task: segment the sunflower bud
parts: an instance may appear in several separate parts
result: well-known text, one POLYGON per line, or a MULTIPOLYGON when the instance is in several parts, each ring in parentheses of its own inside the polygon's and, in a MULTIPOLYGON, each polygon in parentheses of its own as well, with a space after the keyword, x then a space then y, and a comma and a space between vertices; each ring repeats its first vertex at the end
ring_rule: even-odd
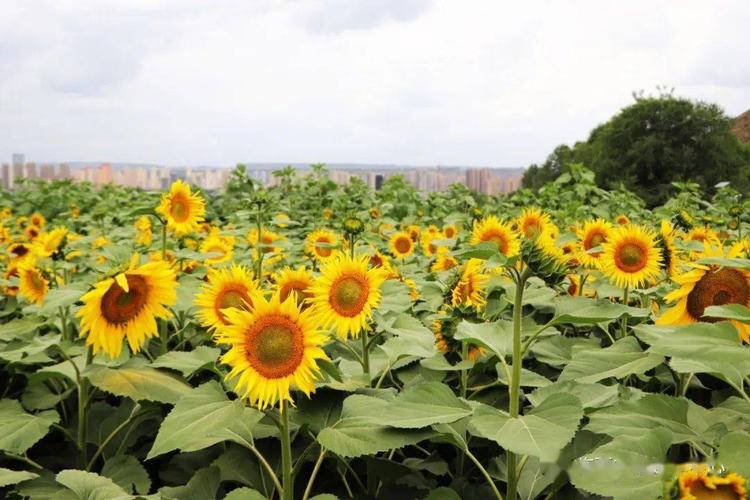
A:
POLYGON ((361 220, 355 217, 349 217, 344 220, 343 225, 343 229, 347 234, 354 235, 360 234, 364 229, 364 225, 361 220))
POLYGON ((733 217, 738 217, 741 213, 742 210, 740 206, 736 205, 733 205, 729 210, 729 214, 733 217))
POLYGON ((549 234, 545 232, 534 238, 525 239, 522 243, 521 250, 522 259, 534 274, 551 286, 558 285, 564 280, 569 269, 568 258, 560 247, 559 248, 549 234))
POLYGON ((685 231, 692 229, 694 225, 694 218, 685 210, 680 210, 674 217, 674 222, 677 227, 685 231))

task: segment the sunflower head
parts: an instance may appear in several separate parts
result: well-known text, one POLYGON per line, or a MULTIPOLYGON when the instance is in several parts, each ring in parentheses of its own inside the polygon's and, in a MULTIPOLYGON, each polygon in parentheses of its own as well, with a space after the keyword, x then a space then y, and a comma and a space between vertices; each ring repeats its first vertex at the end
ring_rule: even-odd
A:
POLYGON ((495 244, 503 255, 510 257, 517 255, 520 249, 520 240, 517 233, 509 223, 501 222, 496 216, 490 216, 480 221, 474 223, 470 244, 478 244, 484 242, 490 242, 495 244))
POLYGON ((205 204, 203 199, 198 193, 192 193, 189 185, 181 180, 177 179, 172 185, 169 192, 162 195, 161 203, 157 209, 157 212, 167 219, 167 228, 177 235, 181 236, 193 231, 199 230, 205 214, 205 204))
POLYGON ((290 296, 282 302, 277 292, 268 302, 260 292, 253 297, 253 307, 249 310, 232 308, 225 311, 229 319, 229 327, 217 332, 216 341, 230 346, 229 351, 220 360, 232 368, 226 378, 236 379, 236 391, 239 396, 262 409, 275 405, 280 401, 292 401, 291 390, 296 388, 309 396, 315 389, 314 382, 321 376, 317 361, 329 359, 322 348, 325 338, 310 310, 301 310, 294 297, 290 296))
POLYGON ((63 228, 56 228, 51 231, 40 234, 35 240, 33 246, 33 250, 35 254, 41 257, 49 257, 57 253, 59 249, 64 245, 65 238, 68 233, 67 229, 63 228))
POLYGON ((587 221, 577 233, 579 238, 581 249, 579 256, 581 263, 588 268, 597 268, 599 264, 599 260, 602 254, 602 245, 608 240, 609 236, 613 229, 609 223, 601 219, 594 219, 596 220, 587 221))
POLYGON ((338 235, 329 230, 321 229, 312 232, 306 237, 304 246, 307 253, 312 256, 318 261, 323 262, 327 261, 333 258, 337 252, 337 248, 340 244, 340 239, 338 235))
POLYGON ((656 244, 655 235, 649 230, 639 226, 627 225, 613 230, 608 240, 603 245, 604 252, 601 258, 601 269, 611 282, 620 287, 638 288, 645 284, 648 280, 658 275, 662 259, 661 253, 656 244))
POLYGON ((454 307, 462 306, 467 307, 472 307, 479 312, 486 304, 485 289, 486 285, 489 280, 489 275, 483 272, 484 265, 484 261, 480 259, 470 259, 463 267, 461 275, 452 292, 451 303, 454 307))
POLYGON ((41 304, 49 290, 49 282, 33 264, 27 263, 18 268, 19 285, 18 290, 18 294, 33 304, 41 304))
POLYGON ((549 215, 537 208, 529 208, 523 210, 516 223, 517 223, 518 232, 526 238, 534 238, 547 231, 551 223, 549 215))
POLYGON ((331 220, 333 216, 333 210, 329 208, 324 208, 322 214, 323 218, 326 220, 331 220))
POLYGON ((413 242, 415 242, 419 241, 421 230, 420 226, 412 224, 412 225, 407 226, 406 231, 409 235, 413 242))
POLYGON ((343 222, 342 226, 345 233, 352 235, 358 235, 364 231, 364 225, 362 221, 358 218, 354 217, 347 217, 343 222))
POLYGON ((675 230, 670 221, 666 220, 662 220, 660 226, 660 230, 656 240, 658 246, 662 255, 661 268, 668 276, 672 277, 679 267, 681 262, 676 248, 674 242, 674 238, 675 230))
POLYGON ((426 231, 420 237, 422 250, 425 256, 431 257, 439 253, 443 247, 438 246, 434 242, 439 239, 440 239, 440 235, 437 233, 433 233, 426 231))
POLYGON ((200 246, 200 252, 204 254, 208 254, 205 260, 205 265, 210 266, 221 264, 231 261, 233 256, 234 238, 230 236, 228 237, 223 237, 218 234, 210 234, 202 243, 200 246))
POLYGON ((31 246, 23 243, 14 243, 8 246, 7 251, 10 257, 10 261, 20 265, 20 264, 34 259, 34 253, 31 246))
POLYGON ((543 232, 532 239, 525 239, 522 246, 521 253, 523 260, 531 271, 538 277, 551 286, 556 285, 562 282, 566 276, 569 270, 568 262, 570 257, 566 254, 549 232, 543 232))
POLYGON ((29 224, 35 226, 40 229, 44 227, 46 223, 46 220, 42 214, 38 212, 36 212, 29 217, 29 224))
POLYGON ((710 468, 705 464, 683 464, 679 469, 679 474, 675 483, 675 487, 678 500, 746 500, 747 491, 745 478, 738 474, 732 472, 726 473, 718 473, 710 468))
POLYGON ((459 265, 458 261, 454 256, 449 255, 447 251, 438 252, 437 257, 434 263, 432 264, 431 269, 434 272, 442 272, 451 270, 459 265))
POLYGON ((334 327, 336 332, 340 337, 357 336, 367 325, 375 308, 379 305, 381 296, 380 287, 385 279, 387 271, 382 268, 369 268, 369 256, 354 257, 341 253, 324 265, 312 288, 313 297, 309 300, 313 303, 316 319, 325 327, 334 327))
POLYGON ((389 248, 391 253, 397 258, 403 259, 411 255, 414 251, 414 243, 409 234, 404 231, 393 233, 393 235, 389 241, 389 248))
POLYGON ((307 299, 312 296, 311 289, 314 283, 314 277, 312 273, 303 266, 299 266, 296 270, 288 267, 274 274, 272 278, 276 287, 276 291, 279 295, 282 302, 286 300, 291 294, 296 294, 296 298, 299 305, 303 308, 307 307, 307 299))
POLYGON ((628 216, 623 214, 621 214, 617 216, 616 215, 615 220, 616 224, 621 225, 629 225, 631 222, 628 216))

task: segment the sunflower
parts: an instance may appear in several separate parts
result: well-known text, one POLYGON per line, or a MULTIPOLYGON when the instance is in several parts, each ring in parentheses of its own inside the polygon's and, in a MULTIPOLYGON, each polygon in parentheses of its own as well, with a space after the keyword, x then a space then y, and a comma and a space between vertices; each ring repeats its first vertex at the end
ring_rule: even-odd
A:
POLYGON ((369 214, 372 218, 376 219, 380 217, 381 215, 381 213, 379 209, 375 207, 369 209, 369 214))
POLYGON ((741 475, 731 472, 724 475, 716 475, 704 464, 685 464, 680 467, 681 471, 677 479, 678 495, 678 500, 746 500, 746 480, 741 475))
POLYGON ((40 232, 40 228, 36 226, 30 225, 24 229, 24 233, 26 237, 29 241, 33 242, 34 239, 39 236, 40 232))
POLYGON ((406 231, 409 235, 413 242, 417 242, 419 239, 421 231, 420 227, 417 225, 412 225, 414 224, 406 226, 406 231))
MULTIPOLYGON (((13 278, 17 278, 19 275, 19 268, 17 264, 10 263, 6 269, 3 274, 3 278, 8 281, 13 278)), ((16 296, 18 293, 18 286, 13 286, 9 285, 3 287, 3 293, 8 296, 16 296)))
POLYGON ((657 243, 661 251, 662 259, 661 268, 666 272, 667 276, 672 277, 681 265, 681 261, 674 243, 674 238, 675 230, 672 224, 669 220, 662 220, 660 226, 660 231, 657 239, 657 243))
POLYGON ((49 290, 49 283, 35 266, 27 263, 18 268, 19 285, 18 290, 18 294, 30 302, 36 304, 41 304, 49 290))
POLYGON ((4 225, 0 224, 0 244, 8 243, 8 242, 12 241, 11 233, 10 232, 4 225))
POLYGON ((329 360, 322 347, 326 339, 309 309, 302 311, 292 296, 282 301, 277 293, 268 301, 258 292, 253 297, 253 307, 249 311, 236 308, 225 310, 231 325, 216 334, 217 342, 230 345, 230 350, 220 358, 222 362, 232 367, 226 378, 237 380, 235 389, 238 395, 261 409, 275 405, 280 401, 292 401, 290 390, 296 388, 308 396, 315 391, 315 382, 320 376, 320 369, 317 364, 318 360, 329 360))
POLYGON ((321 229, 313 232, 308 235, 305 240, 305 251, 317 260, 321 262, 325 262, 335 257, 336 249, 340 243, 340 238, 333 232, 325 229, 321 229))
POLYGON ((101 236, 95 239, 92 243, 92 248, 95 249, 101 249, 107 247, 110 243, 109 239, 105 237, 101 236))
POLYGON ((446 251, 438 253, 435 263, 432 264, 431 269, 434 272, 447 271, 454 268, 458 266, 458 262, 456 258, 450 255, 446 251))
MULTIPOLYGON (((750 271, 736 268, 697 264, 691 264, 692 269, 673 278, 679 288, 665 295, 665 300, 669 303, 676 302, 674 306, 668 310, 655 322, 660 325, 678 325, 699 322, 717 322, 723 319, 703 316, 706 308, 713 305, 740 304, 750 307, 750 271)), ((739 332, 741 340, 750 343, 750 325, 737 321, 731 320, 739 332)), ((714 247, 705 243, 704 257, 725 257, 725 252, 720 246, 714 247)), ((738 257, 733 249, 726 253, 727 257, 738 257)))
POLYGON ((165 261, 149 262, 139 266, 137 256, 133 256, 128 269, 112 278, 108 278, 95 284, 93 289, 82 296, 81 300, 84 304, 77 314, 81 323, 81 336, 86 336, 86 345, 91 346, 95 354, 101 349, 113 359, 120 356, 123 338, 127 338, 131 351, 138 352, 147 339, 158 335, 156 318, 168 318, 171 314, 167 306, 175 305, 177 298, 176 289, 177 285, 175 271, 165 261))
POLYGON ((455 238, 458 234, 458 229, 456 225, 451 224, 449 225, 444 226, 442 232, 445 238, 450 239, 455 238))
POLYGON ((138 232, 136 239, 136 243, 147 247, 151 245, 153 237, 151 219, 147 216, 142 214, 137 220, 134 226, 138 232))
POLYGON ((208 266, 220 264, 230 261, 233 257, 234 237, 224 237, 215 234, 211 234, 203 241, 200 247, 200 252, 204 254, 211 254, 212 256, 206 258, 204 262, 208 266))
POLYGON ((4 207, 0 212, 0 219, 4 220, 9 218, 12 217, 12 212, 10 208, 6 207, 4 207))
POLYGON ((197 315, 202 325, 211 329, 219 329, 228 326, 229 322, 223 312, 228 308, 238 308, 247 309, 253 305, 252 299, 258 292, 258 288, 249 269, 243 266, 234 264, 230 267, 217 270, 209 270, 208 276, 208 283, 204 284, 201 291, 195 298, 195 304, 199 309, 197 315))
POLYGON ((615 221, 618 225, 629 225, 631 222, 628 216, 623 214, 619 214, 621 215, 616 216, 615 221))
POLYGON ((411 255, 414 251, 414 244, 408 232, 401 231, 394 234, 389 241, 389 247, 390 251, 395 257, 403 259, 411 255))
POLYGON ((205 213, 205 207, 203 198, 198 193, 191 193, 191 189, 188 184, 179 179, 172 184, 169 192, 163 194, 157 212, 166 218, 168 229, 180 236, 199 229, 205 213))
POLYGON ((489 275, 482 272, 484 262, 479 259, 471 258, 465 265, 461 276, 458 282, 455 286, 452 292, 452 299, 451 303, 454 307, 462 305, 469 307, 474 307, 478 312, 486 303, 484 288, 489 280, 489 275))
POLYGON ((46 223, 46 220, 43 215, 37 212, 36 212, 29 217, 29 223, 34 226, 35 226, 40 229, 44 227, 46 223))
POLYGON ((470 345, 468 349, 468 353, 467 353, 469 361, 475 362, 485 354, 485 349, 480 346, 470 345))
POLYGON ((288 227, 288 223, 291 219, 290 218, 286 213, 282 212, 278 213, 274 216, 273 223, 280 227, 280 228, 284 228, 288 227))
POLYGON ((440 234, 438 233, 424 232, 421 237, 421 244, 422 250, 425 256, 431 257, 440 252, 441 248, 445 248, 434 244, 434 241, 440 239, 440 234))
POLYGON ((34 252, 32 252, 32 247, 26 244, 22 243, 16 243, 9 245, 7 251, 10 256, 10 261, 18 265, 29 261, 34 259, 34 252))
POLYGON ((324 219, 328 220, 332 219, 333 215, 333 211, 329 208, 324 208, 322 214, 324 219))
POLYGON ((295 270, 290 267, 287 267, 273 275, 273 281, 276 286, 276 291, 279 295, 282 302, 286 300, 291 293, 296 293, 298 303, 304 308, 306 305, 305 300, 311 296, 310 290, 314 283, 314 277, 312 273, 302 265, 295 270))
POLYGON ((311 300, 314 305, 317 320, 325 327, 334 327, 338 336, 345 338, 352 336, 356 337, 366 326, 372 315, 373 310, 379 305, 381 296, 380 287, 385 279, 386 271, 381 268, 369 269, 369 256, 357 257, 353 258, 345 254, 340 254, 333 260, 326 263, 312 288, 313 296, 311 300))
POLYGON ((380 267, 385 268, 390 267, 390 258, 382 253, 376 249, 373 249, 373 253, 369 257, 369 265, 374 268, 380 267))
POLYGON ((40 257, 49 257, 59 250, 67 234, 67 229, 63 228, 57 228, 49 232, 45 232, 39 235, 35 240, 32 248, 35 254, 40 257))
POLYGON ((695 227, 689 230, 684 239, 687 241, 696 241, 702 243, 709 243, 710 245, 714 245, 718 244, 719 240, 718 236, 715 231, 705 225, 704 227, 695 227))
POLYGON ((283 249, 279 246, 275 246, 274 243, 282 241, 285 239, 283 235, 264 229, 262 231, 262 235, 259 243, 258 233, 257 229, 253 228, 248 233, 246 237, 247 241, 253 246, 262 245, 261 252, 266 255, 276 253, 280 253, 283 249))
MULTIPOLYGON (((571 296, 578 296, 581 292, 581 278, 577 275, 571 274, 567 276, 568 280, 567 293, 571 296)), ((597 294, 594 288, 588 285, 595 281, 593 275, 585 275, 583 291, 583 295, 587 297, 593 297, 597 294)))
POLYGON ((533 208, 524 209, 517 220, 518 231, 527 238, 533 238, 547 230, 551 223, 549 215, 539 209, 533 208))
POLYGON ((655 236, 651 231, 639 226, 629 225, 616 228, 612 231, 608 240, 602 245, 604 250, 601 259, 601 269, 609 278, 611 282, 622 288, 636 288, 641 286, 658 274, 662 258, 660 250, 656 245, 655 236))
POLYGON ((600 246, 608 240, 609 236, 613 229, 609 223, 601 219, 594 219, 586 222, 581 229, 577 231, 581 246, 581 251, 578 257, 581 263, 588 268, 597 268, 600 262, 602 251, 591 251, 600 246))
POLYGON ((500 252, 506 256, 511 257, 517 255, 520 249, 520 242, 517 234, 509 223, 502 222, 494 216, 490 216, 478 222, 475 222, 470 243, 475 244, 483 242, 492 242, 496 244, 500 252))

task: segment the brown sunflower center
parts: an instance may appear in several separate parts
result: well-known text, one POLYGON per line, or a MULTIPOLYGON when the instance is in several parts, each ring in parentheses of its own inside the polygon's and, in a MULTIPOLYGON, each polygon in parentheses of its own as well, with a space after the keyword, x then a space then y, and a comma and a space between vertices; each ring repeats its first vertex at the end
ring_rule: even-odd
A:
POLYGON ((261 237, 261 241, 264 246, 262 250, 263 253, 269 253, 273 251, 273 247, 269 246, 274 242, 273 238, 269 235, 265 234, 261 237))
POLYGON ((228 288, 220 292, 217 297, 215 302, 217 315, 223 324, 228 324, 228 320, 220 310, 230 308, 247 309, 251 302, 249 295, 244 287, 236 287, 234 288, 228 288))
POLYGON ((137 316, 146 303, 148 296, 148 285, 145 278, 139 275, 131 274, 125 274, 129 289, 127 293, 115 282, 112 283, 107 291, 102 298, 101 305, 101 310, 102 314, 107 321, 111 323, 120 324, 125 323, 137 316))
POLYGON ((246 357, 251 366, 262 376, 268 378, 280 378, 292 374, 301 363, 304 352, 304 337, 301 329, 297 323, 286 317, 274 315, 263 317, 246 332, 246 357))
POLYGON ((375 254, 370 257, 370 265, 373 267, 379 267, 383 265, 383 260, 381 256, 377 254, 375 254))
POLYGON ((723 269, 709 271, 698 281, 687 297, 687 310, 691 317, 700 321, 713 323, 721 320, 720 318, 702 317, 706 307, 714 305, 737 304, 748 305, 750 301, 750 287, 747 279, 741 271, 731 268, 721 268, 723 269))
POLYGON ((482 241, 486 241, 495 243, 502 254, 507 254, 508 250, 508 239, 506 235, 499 232, 491 231, 486 233, 482 239, 482 241))
MULTIPOLYGON (((606 238, 604 234, 596 232, 590 235, 584 242, 584 247, 586 251, 599 246, 606 242, 606 238)), ((589 254, 595 257, 599 255, 600 251, 589 254)))
POLYGON ((42 278, 37 272, 33 271, 30 274, 30 280, 35 290, 40 291, 44 290, 44 282, 42 278))
POLYGON ((456 233, 455 229, 451 227, 447 227, 445 230, 445 234, 447 238, 452 238, 456 233))
POLYGON ((297 299, 298 303, 302 302, 306 298, 310 296, 306 291, 310 284, 304 281, 296 280, 285 282, 280 288, 280 298, 283 303, 293 291, 297 293, 297 299))
POLYGON ((22 257, 26 255, 29 251, 29 250, 26 246, 22 245, 18 245, 12 248, 11 252, 17 257, 22 257))
POLYGON ((624 272, 632 273, 642 270, 646 265, 647 250, 641 245, 633 242, 626 242, 617 249, 615 257, 617 267, 624 272))
POLYGON ((395 240, 394 245, 395 248, 398 253, 403 254, 408 253, 411 249, 411 239, 407 237, 400 237, 395 240))
POLYGON ((355 316, 361 312, 365 305, 369 294, 369 285, 364 277, 357 275, 349 275, 341 278, 332 285, 329 297, 329 301, 333 309, 342 316, 351 317, 355 316))
POLYGON ((315 249, 317 254, 322 257, 329 257, 332 253, 332 248, 325 246, 318 246, 319 243, 330 244, 331 242, 328 237, 319 237, 316 241, 315 249))
POLYGON ((718 485, 715 489, 707 488, 702 482, 691 485, 690 492, 695 500, 737 500, 741 497, 736 492, 732 485, 718 485))
POLYGON ((183 195, 179 194, 172 197, 171 208, 171 215, 177 223, 186 221, 189 217, 189 204, 187 199, 183 195))

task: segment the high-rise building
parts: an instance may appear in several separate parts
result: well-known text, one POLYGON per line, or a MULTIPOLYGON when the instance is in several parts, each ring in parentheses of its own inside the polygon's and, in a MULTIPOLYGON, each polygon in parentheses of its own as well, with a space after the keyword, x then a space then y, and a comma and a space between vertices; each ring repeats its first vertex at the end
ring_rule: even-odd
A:
POLYGON ((68 164, 64 163, 59 165, 58 174, 58 179, 71 179, 72 177, 70 167, 68 164))
POLYGON ((37 177, 37 167, 35 163, 31 162, 26 164, 25 165, 25 177, 29 179, 36 179, 37 177))
POLYGON ((11 166, 7 163, 3 163, 0 172, 0 182, 2 183, 2 187, 6 189, 10 189, 12 187, 11 182, 12 181, 11 174, 11 166))
POLYGON ((54 165, 50 164, 44 164, 40 166, 39 175, 41 179, 48 180, 53 180, 55 177, 55 169, 54 165))

